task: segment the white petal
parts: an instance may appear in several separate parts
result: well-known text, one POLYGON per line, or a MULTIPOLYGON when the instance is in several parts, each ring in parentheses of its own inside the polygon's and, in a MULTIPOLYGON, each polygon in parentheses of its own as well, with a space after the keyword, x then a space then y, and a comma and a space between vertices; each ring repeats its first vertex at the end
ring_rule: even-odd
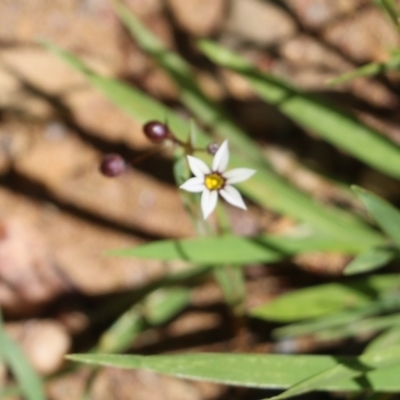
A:
POLYGON ((242 182, 250 178, 256 171, 256 170, 245 168, 238 168, 223 173, 224 178, 226 178, 228 184, 230 184, 242 182))
POLYGON ((243 200, 241 195, 237 189, 232 186, 228 185, 226 185, 219 193, 227 202, 239 208, 246 210, 247 208, 243 200))
POLYGON ((188 155, 187 158, 188 158, 189 166, 191 171, 196 177, 203 178, 204 176, 205 175, 210 173, 211 172, 208 166, 201 160, 195 157, 188 155))
POLYGON ((201 192, 205 189, 204 180, 203 178, 195 177, 191 178, 185 182, 180 186, 180 188, 189 192, 201 192))
POLYGON ((221 173, 224 172, 227 166, 229 159, 229 155, 228 142, 229 141, 225 140, 220 147, 216 153, 213 160, 212 169, 213 171, 217 171, 221 173))
POLYGON ((207 218, 212 212, 215 208, 217 203, 218 196, 218 192, 214 190, 215 191, 210 191, 207 189, 205 189, 202 194, 201 201, 201 206, 203 214, 204 219, 208 219, 207 218))

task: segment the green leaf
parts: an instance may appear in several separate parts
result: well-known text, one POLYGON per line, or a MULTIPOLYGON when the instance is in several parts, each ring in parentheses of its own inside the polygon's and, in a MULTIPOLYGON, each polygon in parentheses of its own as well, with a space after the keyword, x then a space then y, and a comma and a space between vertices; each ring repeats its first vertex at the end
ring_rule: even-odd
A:
POLYGON ((359 335, 368 335, 370 336, 378 332, 394 326, 399 324, 399 316, 396 314, 389 315, 379 316, 362 320, 355 323, 350 323, 341 327, 319 332, 315 335, 317 340, 326 340, 330 341, 335 340, 341 340, 345 338, 353 337, 359 335))
POLYGON ((395 55, 387 61, 381 63, 373 62, 351 71, 331 79, 327 81, 327 84, 331 86, 341 84, 362 77, 367 77, 382 74, 389 71, 396 70, 400 68, 400 55, 395 55))
POLYGON ((118 256, 165 260, 182 260, 197 264, 228 264, 232 263, 245 264, 260 262, 274 262, 300 252, 315 251, 327 251, 331 250, 342 251, 351 251, 346 243, 339 243, 321 235, 301 237, 291 236, 272 236, 264 235, 253 238, 241 237, 227 234, 228 235, 177 240, 166 240, 154 242, 135 247, 131 249, 113 250, 107 254, 118 256))
POLYGON ((394 207, 386 201, 370 192, 358 187, 354 186, 352 187, 369 212, 376 222, 389 237, 395 242, 397 246, 400 246, 400 212, 394 207))
POLYGON ((173 287, 171 288, 161 288, 150 293, 141 303, 133 305, 128 311, 124 312, 100 338, 96 350, 98 352, 120 352, 128 349, 137 337, 140 334, 145 330, 162 324, 174 317, 186 307, 190 301, 190 289, 181 287, 173 287))
POLYGON ((176 287, 174 288, 161 288, 146 298, 144 313, 145 318, 148 323, 153 326, 161 325, 174 317, 186 307, 187 307, 190 301, 190 292, 191 294, 190 288, 176 287))
POLYGON ((273 336, 277 338, 284 338, 303 335, 317 334, 316 336, 322 340, 326 340, 326 335, 319 335, 318 337, 318 332, 334 332, 334 337, 347 337, 353 335, 354 331, 354 327, 359 327, 367 329, 371 329, 371 324, 368 326, 363 325, 364 318, 378 314, 391 312, 399 310, 400 304, 400 300, 396 292, 386 294, 382 294, 382 296, 368 303, 349 310, 345 309, 344 311, 340 310, 330 314, 308 320, 290 324, 273 330, 273 336))
POLYGON ((121 352, 127 350, 132 344, 139 334, 143 332, 148 327, 143 317, 139 306, 135 305, 121 315, 101 336, 95 350, 97 352, 109 353, 114 352, 121 352))
POLYGON ((397 253, 394 249, 382 247, 372 247, 364 252, 359 254, 347 265, 344 271, 344 275, 351 275, 368 272, 372 271, 384 266, 396 257, 397 253))
POLYGON ((319 317, 313 318, 310 320, 295 323, 278 328, 273 331, 273 336, 276 338, 284 338, 302 335, 310 335, 322 330, 328 330, 356 323, 367 316, 373 315, 381 311, 383 307, 379 304, 379 300, 372 303, 355 309, 354 309, 337 312, 319 317))
MULTIPOLYGON (((377 366, 388 365, 392 362, 398 362, 398 347, 396 351, 386 351, 380 362, 378 357, 365 360, 352 357, 340 357, 309 355, 302 356, 245 354, 199 354, 144 356, 126 355, 105 355, 79 354, 67 356, 70 360, 97 365, 133 369, 144 369, 188 379, 203 380, 231 385, 258 388, 284 389, 336 366, 341 364, 355 366, 366 362, 373 367, 377 366)), ((364 382, 368 382, 371 389, 379 391, 400 391, 399 368, 398 365, 371 372, 367 372, 363 380, 348 379, 336 382, 324 382, 317 390, 359 391, 366 387, 364 382)))
POLYGON ((400 284, 400 275, 395 274, 391 275, 373 276, 355 280, 344 283, 331 283, 298 290, 281 296, 265 304, 251 310, 250 314, 258 318, 275 321, 286 322, 322 316, 347 308, 358 307, 374 300, 388 292, 397 288, 400 284))
POLYGON ((386 13, 396 27, 399 28, 400 24, 399 22, 400 16, 399 8, 398 7, 395 1, 396 0, 372 0, 375 4, 381 7, 386 13))
MULTIPOLYGON (((347 360, 329 369, 297 383, 280 395, 272 397, 269 399, 279 400, 292 397, 315 390, 330 384, 334 384, 343 380, 352 378, 359 377, 374 369, 380 369, 389 367, 395 365, 399 369, 400 359, 400 346, 392 347, 362 355, 362 356, 351 360, 347 360)), ((364 382, 364 387, 369 388, 368 382, 364 382)))
POLYGON ((259 71, 243 58, 227 49, 210 41, 203 40, 198 43, 200 48, 213 62, 230 69, 247 79, 255 91, 267 102, 274 105, 282 112, 301 126, 319 135, 332 144, 373 167, 395 178, 400 178, 400 148, 395 144, 374 130, 362 124, 352 116, 342 111, 321 97, 303 92, 283 81, 269 74, 259 71))
POLYGON ((392 346, 400 344, 400 326, 394 326, 382 333, 370 342, 366 348, 365 347, 364 353, 372 352, 392 346))
POLYGON ((155 281, 153 281, 142 287, 137 291, 129 292, 118 301, 111 302, 108 307, 101 307, 101 315, 91 315, 92 322, 96 321, 98 317, 102 317, 99 322, 107 321, 111 317, 115 318, 116 313, 119 316, 109 328, 102 334, 94 351, 101 352, 119 352, 128 349, 132 344, 137 336, 145 330, 163 323, 172 318, 184 308, 189 303, 190 287, 196 284, 212 271, 209 267, 201 266, 167 274, 155 281))
POLYGON ((216 268, 214 271, 214 276, 222 291, 225 300, 235 315, 239 318, 243 317, 245 313, 246 285, 246 281, 243 270, 240 265, 225 265, 220 268, 216 268))
POLYGON ((11 339, 6 334, 0 326, 0 357, 10 369, 19 385, 23 394, 27 400, 46 400, 43 382, 28 362, 24 354, 17 344, 11 339))

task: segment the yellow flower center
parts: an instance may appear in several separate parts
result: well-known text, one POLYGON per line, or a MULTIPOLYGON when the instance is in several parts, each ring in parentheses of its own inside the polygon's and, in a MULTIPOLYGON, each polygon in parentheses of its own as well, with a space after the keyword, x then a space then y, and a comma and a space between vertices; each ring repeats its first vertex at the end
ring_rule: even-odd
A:
POLYGON ((219 190, 224 186, 225 182, 225 180, 220 174, 216 173, 211 173, 205 177, 205 186, 210 190, 219 190))

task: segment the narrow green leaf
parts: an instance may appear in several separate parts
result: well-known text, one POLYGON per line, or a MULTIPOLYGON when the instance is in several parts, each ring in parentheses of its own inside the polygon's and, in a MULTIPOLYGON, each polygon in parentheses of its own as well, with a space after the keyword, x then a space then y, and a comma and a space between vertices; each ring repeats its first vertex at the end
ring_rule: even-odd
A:
POLYGON ((328 85, 332 86, 340 84, 356 79, 356 78, 373 76, 382 74, 389 71, 396 70, 400 68, 400 55, 397 54, 392 57, 388 61, 379 63, 376 62, 370 63, 361 67, 331 79, 327 81, 328 85))
POLYGON ((344 309, 348 309, 366 304, 384 295, 388 292, 397 288, 400 284, 400 275, 394 274, 373 276, 350 281, 345 283, 331 283, 298 290, 281 296, 261 306, 255 308, 251 310, 250 314, 258 318, 269 320, 285 322, 317 317, 325 315, 344 309))
POLYGON ((389 237, 395 242, 397 246, 400 246, 400 212, 385 200, 361 188, 354 186, 353 188, 360 199, 376 222, 389 237))
POLYGON ((392 327, 379 335, 369 343, 367 347, 365 348, 364 353, 372 352, 392 346, 400 344, 400 325, 392 327))
POLYGON ((144 305, 144 315, 147 322, 153 326, 161 325, 174 317, 186 307, 187 307, 190 301, 190 288, 176 287, 174 288, 161 288, 146 298, 144 305))
MULTIPOLYGON (((383 354, 383 359, 379 362, 379 357, 365 360, 352 357, 341 357, 310 355, 301 356, 246 354, 198 354, 147 356, 123 355, 108 355, 78 354, 68 356, 69 360, 102 366, 135 369, 144 369, 188 379, 203 380, 232 385, 258 388, 285 389, 301 381, 323 372, 340 364, 354 366, 366 363, 373 367, 398 362, 398 347, 395 351, 388 351, 389 354, 383 354)), ((393 392, 400 391, 399 367, 395 365, 387 368, 365 373, 364 380, 348 379, 333 382, 325 381, 317 390, 359 391, 365 388, 366 381, 372 390, 393 392)))
POLYGON ((362 124, 352 116, 342 111, 319 96, 308 94, 269 74, 258 71, 248 61, 224 47, 220 46, 213 42, 203 40, 198 43, 200 48, 213 62, 230 69, 247 79, 254 89, 265 101, 276 106, 279 110, 304 128, 309 129, 334 145, 373 167, 395 178, 400 178, 400 149, 395 143, 390 141, 374 130, 362 124))
POLYGON ((237 317, 242 317, 245 313, 246 286, 246 282, 243 270, 240 265, 225 265, 214 270, 214 276, 222 291, 226 302, 237 317))
POLYGON ((96 347, 95 351, 104 353, 121 352, 127 350, 132 344, 139 334, 146 329, 147 325, 143 317, 139 306, 135 305, 121 315, 101 336, 96 347))
MULTIPOLYGON (((273 331, 273 336, 277 338, 291 337, 295 336, 315 334, 322 331, 332 332, 334 330, 340 330, 343 326, 346 332, 343 332, 342 337, 348 337, 348 327, 359 326, 359 322, 363 320, 364 318, 382 313, 386 313, 396 311, 400 308, 400 299, 395 291, 392 293, 386 294, 382 293, 382 296, 364 305, 358 306, 356 308, 341 310, 337 312, 308 320, 295 323, 278 328, 273 331)), ((326 337, 319 337, 326 340, 326 337)))
MULTIPOLYGON (((330 384, 344 380, 361 376, 374 369, 380 369, 389 367, 394 365, 399 368, 400 360, 400 346, 378 350, 378 352, 372 352, 361 356, 350 361, 343 362, 329 369, 297 383, 282 394, 269 398, 272 400, 279 400, 288 398, 312 391, 330 384)), ((364 383, 365 388, 369 388, 368 383, 364 383)))
POLYGON ((129 310, 125 312, 102 334, 96 347, 96 352, 121 352, 128 349, 137 337, 140 334, 145 330, 162 324, 174 317, 186 307, 190 301, 190 289, 181 287, 170 288, 161 288, 152 292, 141 302, 132 306, 129 310))
POLYGON ((4 331, 0 331, 0 352, 5 363, 9 367, 20 387, 23 394, 27 400, 46 400, 43 382, 28 362, 23 352, 13 340, 9 338, 4 331))
POLYGON ((336 242, 327 237, 321 235, 305 236, 273 236, 263 235, 253 238, 241 237, 227 234, 222 236, 201 237, 189 239, 156 241, 129 249, 114 250, 107 253, 115 256, 132 257, 165 260, 163 261, 176 260, 187 261, 196 264, 247 264, 259 262, 274 262, 298 253, 312 251, 351 251, 350 247, 344 242, 336 242))
POLYGON ((373 247, 356 256, 346 267, 344 271, 344 275, 351 275, 368 272, 372 271, 384 266, 396 257, 397 253, 394 249, 386 247, 373 247))
POLYGON ((341 327, 335 328, 328 330, 319 332, 315 335, 317 340, 327 341, 337 340, 341 340, 346 338, 353 337, 359 335, 372 335, 380 331, 390 328, 399 324, 399 317, 396 313, 391 315, 379 316, 362 320, 355 323, 350 323, 341 327))
POLYGON ((399 28, 400 24, 400 12, 395 0, 373 0, 373 2, 379 6, 385 11, 387 15, 396 27, 399 28))
MULTIPOLYGON (((354 309, 342 311, 314 318, 310 320, 295 323, 278 328, 273 331, 273 336, 277 338, 284 338, 302 335, 307 335, 314 334, 322 330, 330 330, 351 324, 357 323, 364 318, 392 308, 387 306, 386 301, 376 300, 376 301, 354 309)), ((400 301, 394 306, 400 306, 400 301)))

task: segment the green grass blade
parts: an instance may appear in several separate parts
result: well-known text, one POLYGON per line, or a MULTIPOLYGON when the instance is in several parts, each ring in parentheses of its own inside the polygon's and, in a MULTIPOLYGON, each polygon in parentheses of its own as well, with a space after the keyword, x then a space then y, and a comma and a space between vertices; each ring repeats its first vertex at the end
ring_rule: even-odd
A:
POLYGON ((396 27, 399 28, 400 26, 400 14, 398 6, 395 1, 396 0, 372 0, 372 2, 379 6, 385 11, 387 15, 396 27))
POLYGON ((398 252, 391 248, 385 247, 373 247, 361 253, 354 258, 346 267, 344 271, 344 275, 352 275, 362 273, 370 272, 380 268, 384 266, 398 255, 398 252))
POLYGON ((243 58, 227 49, 213 42, 204 40, 199 42, 199 47, 211 60, 220 65, 236 72, 248 80, 254 89, 265 101, 276 106, 279 110, 301 126, 312 131, 339 148, 345 151, 369 165, 395 178, 400 178, 400 148, 395 144, 371 128, 364 125, 357 120, 320 97, 308 94, 297 89, 285 82, 269 74, 259 71, 243 58))
MULTIPOLYGON (((332 240, 347 241, 349 245, 353 244, 353 249, 359 250, 372 245, 379 245, 384 240, 358 219, 346 212, 337 209, 325 207, 319 204, 281 178, 274 172, 266 168, 260 169, 260 163, 245 160, 235 153, 232 153, 230 161, 230 167, 240 167, 244 166, 258 170, 254 177, 240 185, 243 192, 252 200, 264 207, 271 207, 276 210, 308 223, 320 231, 332 236, 332 240)), ((45 46, 74 68, 83 73, 91 84, 103 93, 110 100, 138 121, 145 122, 153 119, 164 120, 168 116, 169 125, 179 138, 183 140, 187 138, 189 130, 188 124, 183 119, 163 105, 138 90, 127 86, 111 78, 101 76, 88 69, 81 61, 67 52, 49 44, 45 44, 45 46)), ((206 134, 199 129, 197 133, 197 139, 199 146, 206 146, 209 140, 206 134)))
POLYGON ((257 307, 251 310, 251 315, 263 319, 282 322, 298 321, 299 320, 318 317, 342 310, 361 306, 369 303, 385 295, 386 293, 399 287, 400 283, 400 275, 394 274, 389 275, 375 276, 357 279, 345 283, 330 283, 308 288, 300 289, 290 293, 281 296, 263 305, 257 307))
POLYGON ((400 326, 395 326, 382 333, 370 342, 366 348, 365 347, 364 354, 372 351, 377 351, 389 347, 389 346, 400 345, 400 326))
POLYGON ((361 67, 331 79, 327 81, 327 85, 333 86, 335 85, 342 84, 360 77, 369 77, 379 75, 389 71, 396 70, 400 68, 400 55, 394 55, 392 58, 385 62, 379 63, 376 62, 370 63, 361 67))
POLYGON ((356 323, 324 331, 318 332, 315 335, 316 340, 328 341, 337 340, 341 340, 346 339, 352 337, 365 335, 367 336, 371 336, 383 330, 390 328, 394 326, 399 325, 399 314, 393 314, 391 315, 379 316, 362 320, 356 323))
POLYGON ((0 353, 5 363, 10 369, 20 388, 23 394, 27 400, 45 400, 46 398, 43 381, 42 380, 33 369, 27 360, 24 354, 17 344, 11 339, 6 334, 0 326, 0 353))
POLYGON ((231 235, 216 236, 176 240, 165 240, 153 242, 129 249, 120 249, 111 251, 107 254, 126 257, 134 257, 148 259, 157 259, 165 261, 179 260, 186 261, 196 264, 229 264, 233 263, 246 264, 261 262, 274 262, 298 253, 310 251, 338 251, 347 252, 351 250, 347 243, 332 241, 330 237, 325 237, 321 235, 305 236, 275 236, 263 235, 253 238, 248 238, 231 235))
POLYGON ((118 353, 127 350, 138 336, 141 333, 148 327, 144 320, 140 308, 136 305, 121 315, 119 317, 101 336, 95 348, 95 352, 108 353, 118 353))
MULTIPOLYGON (((104 355, 78 354, 68 356, 69 360, 102 366, 135 369, 144 369, 188 379, 203 380, 231 385, 258 388, 283 389, 290 387, 300 381, 323 372, 340 364, 351 365, 366 361, 351 357, 338 357, 311 355, 299 356, 277 355, 221 354, 198 354, 176 355, 146 356, 124 355, 104 355)), ((373 390, 382 391, 400 391, 399 368, 396 364, 396 366, 366 373, 365 380, 369 382, 373 390)), ((317 389, 322 390, 359 391, 363 389, 362 381, 353 379, 325 383, 317 389)), ((398 348, 395 352, 390 351, 395 359, 398 354, 398 348)), ((387 358, 385 353, 385 361, 389 363, 387 358)), ((366 360, 371 363, 370 359, 366 360)))
POLYGON ((173 288, 162 288, 154 292, 146 299, 145 304, 144 316, 146 321, 153 326, 157 326, 162 324, 174 317, 186 307, 187 307, 190 302, 190 288, 178 287, 173 288))
POLYGON ((386 234, 395 242, 397 246, 400 246, 400 211, 398 210, 385 200, 361 188, 354 186, 353 188, 360 199, 364 204, 370 214, 386 234))
MULTIPOLYGON (((380 312, 389 310, 395 308, 388 306, 384 300, 375 300, 377 301, 349 310, 341 311, 317 318, 292 324, 278 328, 273 331, 273 336, 276 338, 285 338, 303 335, 309 335, 324 330, 329 330, 357 323, 364 318, 376 314, 380 312)), ((400 301, 394 306, 400 306, 400 301)))
MULTIPOLYGON (((359 377, 374 369, 380 369, 389 367, 394 365, 399 368, 400 360, 400 345, 375 352, 368 353, 352 360, 348 360, 337 365, 329 369, 296 384, 280 395, 272 397, 269 399, 280 400, 290 398, 298 395, 316 390, 321 387, 348 379, 359 377)), ((366 388, 368 388, 368 383, 364 383, 366 388)))
POLYGON ((181 287, 172 287, 170 288, 161 288, 151 293, 141 302, 132 306, 129 310, 125 312, 102 334, 96 347, 96 352, 121 352, 128 349, 132 344, 139 334, 146 330, 162 324, 173 318, 185 308, 190 302, 190 289, 181 287))

